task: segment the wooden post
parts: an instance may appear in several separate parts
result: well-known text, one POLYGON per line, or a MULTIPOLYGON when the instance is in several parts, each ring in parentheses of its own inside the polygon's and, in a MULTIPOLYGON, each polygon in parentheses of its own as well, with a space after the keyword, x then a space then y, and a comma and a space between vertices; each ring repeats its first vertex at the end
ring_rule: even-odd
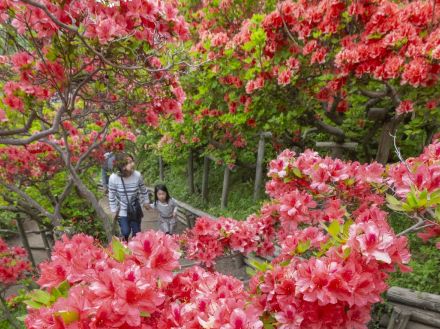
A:
POLYGON ((163 160, 161 156, 159 158, 159 178, 161 182, 164 182, 164 169, 163 160))
POLYGON ((40 232, 46 252, 50 260, 51 256, 51 247, 49 242, 47 238, 46 231, 45 232, 46 228, 43 226, 39 225, 40 232))
POLYGON ((204 158, 203 174, 202 185, 202 200, 205 205, 208 201, 208 186, 209 172, 209 168, 210 160, 206 155, 204 158))
POLYGON ((391 316, 390 320, 388 324, 387 329, 403 329, 407 328, 407 325, 411 316, 411 313, 406 312, 399 309, 399 308, 395 307, 391 316))
POLYGON ((18 231, 19 231, 20 237, 22 241, 23 246, 27 252, 28 254, 29 261, 30 261, 33 267, 36 267, 35 259, 34 259, 25 230, 23 224, 23 220, 18 214, 16 218, 16 219, 18 231))
POLYGON ((376 155, 376 161, 382 164, 387 164, 389 156, 393 147, 393 139, 392 135, 396 134, 396 129, 400 122, 400 118, 394 118, 384 124, 381 131, 379 139, 379 144, 378 149, 376 155))
POLYGON ((357 142, 347 142, 343 143, 329 142, 316 142, 316 147, 329 148, 331 149, 331 156, 334 158, 340 158, 344 155, 344 150, 355 150, 358 144, 357 142))
POLYGON ((194 194, 195 190, 194 183, 194 173, 193 156, 193 152, 194 151, 190 150, 188 160, 187 175, 188 173, 188 189, 190 194, 194 194))
POLYGON ((255 203, 260 197, 260 194, 262 186, 263 174, 263 165, 264 159, 265 145, 265 141, 264 136, 265 135, 261 134, 260 135, 258 146, 257 160, 256 167, 256 173, 254 186, 254 190, 253 199, 255 203))
POLYGON ((224 170, 224 174, 223 187, 221 201, 221 209, 226 209, 227 205, 229 189, 230 171, 229 167, 226 165, 224 170))

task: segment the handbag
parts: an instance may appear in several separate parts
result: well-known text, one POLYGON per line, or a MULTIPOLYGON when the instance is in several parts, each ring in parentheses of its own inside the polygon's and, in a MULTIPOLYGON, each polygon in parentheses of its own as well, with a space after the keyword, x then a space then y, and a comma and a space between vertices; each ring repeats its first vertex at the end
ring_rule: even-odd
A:
POLYGON ((144 215, 139 200, 138 195, 137 193, 136 197, 132 203, 132 200, 128 198, 128 196, 123 178, 121 176, 121 179, 126 197, 127 201, 127 215, 128 221, 132 221, 140 223, 144 215))

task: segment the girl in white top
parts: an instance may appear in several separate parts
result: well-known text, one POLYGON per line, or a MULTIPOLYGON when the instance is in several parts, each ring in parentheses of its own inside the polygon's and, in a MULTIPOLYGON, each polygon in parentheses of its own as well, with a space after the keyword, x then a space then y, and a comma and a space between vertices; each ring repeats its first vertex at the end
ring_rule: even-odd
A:
POLYGON ((154 195, 154 202, 149 206, 159 211, 159 229, 163 232, 167 234, 173 234, 176 225, 177 213, 177 204, 173 198, 171 198, 167 188, 165 185, 160 184, 155 186, 154 195))

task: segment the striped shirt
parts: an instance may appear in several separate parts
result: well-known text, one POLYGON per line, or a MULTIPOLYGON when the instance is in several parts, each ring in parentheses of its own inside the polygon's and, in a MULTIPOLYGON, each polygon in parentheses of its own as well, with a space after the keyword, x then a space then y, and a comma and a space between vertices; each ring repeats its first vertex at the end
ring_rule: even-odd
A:
POLYGON ((132 175, 128 177, 122 177, 114 173, 110 176, 108 185, 109 189, 109 195, 108 193, 110 209, 112 213, 116 213, 118 208, 120 207, 119 214, 120 217, 124 217, 127 216, 127 205, 128 203, 123 184, 121 178, 124 180, 125 187, 127 192, 128 200, 134 201, 136 197, 139 197, 140 204, 148 204, 148 193, 143 181, 143 178, 140 172, 134 171, 132 175))

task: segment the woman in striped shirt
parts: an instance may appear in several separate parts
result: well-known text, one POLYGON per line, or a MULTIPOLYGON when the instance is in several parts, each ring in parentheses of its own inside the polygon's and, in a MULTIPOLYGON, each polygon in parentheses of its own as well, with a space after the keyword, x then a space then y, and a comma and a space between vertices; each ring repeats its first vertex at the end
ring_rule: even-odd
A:
POLYGON ((139 198, 139 203, 148 208, 148 194, 141 173, 135 170, 134 158, 130 155, 125 153, 120 153, 115 156, 114 166, 119 171, 116 173, 112 173, 110 177, 108 186, 109 190, 109 203, 113 218, 117 215, 122 235, 127 242, 131 232, 132 236, 134 236, 141 231, 141 223, 136 220, 130 220, 127 216, 127 206, 128 202, 134 203, 135 198, 139 198))

